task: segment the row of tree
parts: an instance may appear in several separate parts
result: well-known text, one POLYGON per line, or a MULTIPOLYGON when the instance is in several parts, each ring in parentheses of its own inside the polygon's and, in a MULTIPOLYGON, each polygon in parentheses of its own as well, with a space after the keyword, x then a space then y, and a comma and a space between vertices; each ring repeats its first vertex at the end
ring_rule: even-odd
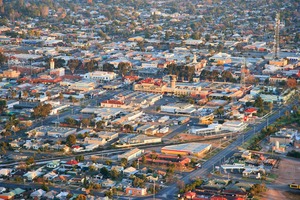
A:
POLYGON ((187 81, 192 81, 195 73, 195 67, 193 66, 182 65, 178 65, 174 63, 167 65, 166 72, 169 74, 176 75, 178 79, 178 80, 187 81))

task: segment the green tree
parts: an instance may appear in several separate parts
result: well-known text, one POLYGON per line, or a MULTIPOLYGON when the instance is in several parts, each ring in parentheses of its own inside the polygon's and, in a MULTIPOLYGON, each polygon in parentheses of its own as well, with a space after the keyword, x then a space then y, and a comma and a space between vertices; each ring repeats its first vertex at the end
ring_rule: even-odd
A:
POLYGON ((79 162, 83 162, 84 160, 84 156, 82 155, 77 155, 79 156, 75 156, 75 160, 79 162))
POLYGON ((7 101, 5 100, 0 100, 0 114, 3 113, 3 112, 7 105, 7 101))
POLYGON ((49 187, 44 183, 43 184, 41 187, 41 189, 47 192, 49 191, 49 187))
POLYGON ((123 76, 127 74, 131 69, 131 64, 127 62, 120 62, 118 65, 119 74, 123 76))
POLYGON ((34 163, 35 163, 34 157, 28 157, 25 162, 27 164, 25 165, 30 165, 34 163))
POLYGON ((50 104, 39 104, 38 106, 33 109, 33 116, 36 117, 43 117, 43 118, 48 116, 50 113, 52 109, 52 105, 50 104))
POLYGON ((74 118, 68 117, 64 119, 65 123, 69 124, 69 125, 73 126, 77 124, 77 122, 74 118))
POLYGON ((126 167, 128 163, 128 160, 126 158, 122 158, 120 162, 121 162, 121 166, 126 167))
POLYGON ((86 200, 88 198, 83 194, 79 194, 76 198, 76 200, 86 200))
POLYGON ((103 121, 99 121, 95 123, 97 124, 96 125, 97 129, 102 129, 105 122, 103 121))
POLYGON ((66 143, 69 144, 67 145, 71 147, 72 145, 76 144, 76 136, 73 134, 69 135, 68 135, 66 139, 66 143))
POLYGON ((107 165, 111 165, 112 163, 112 161, 110 160, 106 160, 105 163, 107 165))
POLYGON ((107 71, 112 72, 114 71, 114 65, 109 63, 104 63, 103 66, 103 71, 107 71))
POLYGON ((145 186, 145 181, 144 180, 137 177, 135 177, 133 181, 133 186, 136 187, 144 188, 145 186))
POLYGON ((259 108, 262 109, 263 107, 264 102, 262 98, 259 96, 255 99, 254 106, 259 108))
POLYGON ((233 79, 232 73, 229 71, 225 70, 224 72, 223 70, 222 77, 224 81, 232 81, 233 79))
POLYGON ((1 65, 7 62, 8 60, 8 58, 2 53, 0 53, 0 63, 1 65))
POLYGON ((126 131, 127 132, 133 132, 133 128, 130 124, 126 124, 125 123, 124 128, 126 131))
POLYGON ((110 175, 110 174, 107 168, 105 167, 104 167, 100 169, 100 173, 102 174, 104 178, 108 178, 110 175))
POLYGON ((85 125, 83 126, 88 127, 89 126, 91 122, 89 118, 85 118, 81 120, 82 125, 85 125))
POLYGON ((110 172, 110 177, 114 180, 118 180, 116 179, 120 178, 120 172, 115 169, 112 169, 110 172))
POLYGON ((79 60, 75 59, 72 59, 68 61, 68 64, 67 64, 72 73, 73 75, 75 71, 79 66, 80 64, 81 66, 81 62, 79 60))

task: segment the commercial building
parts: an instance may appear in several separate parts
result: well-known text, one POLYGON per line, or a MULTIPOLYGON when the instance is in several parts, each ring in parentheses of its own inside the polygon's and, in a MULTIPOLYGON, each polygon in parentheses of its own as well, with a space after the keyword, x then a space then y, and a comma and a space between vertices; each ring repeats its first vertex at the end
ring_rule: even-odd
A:
POLYGON ((182 95, 196 97, 206 98, 209 96, 215 98, 220 98, 224 97, 231 98, 240 98, 243 96, 245 88, 241 88, 240 84, 227 83, 217 82, 209 83, 211 82, 198 82, 190 83, 184 82, 178 83, 177 80, 176 75, 170 75, 161 79, 156 79, 148 78, 140 81, 134 84, 133 88, 135 91, 139 91, 155 93, 166 94, 170 94, 179 96, 182 95))
POLYGON ((108 141, 118 138, 119 134, 116 132, 109 132, 103 131, 95 133, 96 134, 97 134, 99 138, 102 138, 106 140, 107 141, 108 141))
MULTIPOLYGON (((190 163, 190 158, 186 157, 178 157, 178 153, 177 155, 166 155, 155 153, 149 153, 145 155, 145 159, 146 163, 151 164, 163 165, 176 164, 182 167, 185 167, 186 164, 190 163), (155 159, 152 158, 155 157, 155 159)), ((139 161, 143 160, 141 159, 143 158, 139 158, 139 161)))
POLYGON ((73 90, 82 91, 88 91, 92 90, 96 87, 96 83, 92 81, 79 81, 77 82, 72 83, 69 85, 69 89, 73 90))
POLYGON ((50 70, 50 75, 60 76, 64 76, 65 74, 65 68, 58 68, 50 70))
POLYGON ((117 74, 113 72, 101 71, 93 71, 95 72, 90 72, 83 75, 85 76, 82 76, 86 79, 95 80, 106 81, 110 81, 116 78, 117 76, 117 74))
POLYGON ((218 134, 218 133, 222 131, 221 130, 222 125, 221 124, 217 124, 213 123, 214 124, 210 124, 206 127, 202 126, 192 126, 189 131, 189 133, 196 135, 206 136, 218 134))
POLYGON ((81 113, 88 114, 94 114, 102 120, 105 119, 112 119, 116 117, 122 113, 124 113, 124 109, 120 108, 99 108, 91 107, 89 108, 85 108, 81 110, 81 113))
POLYGON ((126 136, 119 139, 117 147, 131 146, 145 144, 159 143, 163 141, 162 140, 160 137, 154 137, 145 135, 127 134, 126 136))
POLYGON ((122 154, 118 155, 118 160, 121 160, 123 158, 127 159, 129 161, 133 160, 141 156, 144 152, 145 151, 137 148, 135 148, 133 149, 128 151, 122 154))
POLYGON ((190 114, 194 112, 195 110, 196 112, 196 110, 192 104, 180 103, 173 103, 166 105, 162 105, 161 108, 161 112, 175 113, 182 114, 190 114))
POLYGON ((223 123, 221 129, 223 131, 239 132, 244 130, 247 126, 248 124, 241 121, 227 121, 223 123))
POLYGON ((25 133, 29 136, 27 137, 40 137, 44 136, 53 137, 67 137, 68 135, 75 134, 76 132, 76 128, 59 127, 51 126, 40 126, 25 133))
POLYGON ((102 102, 101 103, 101 107, 116 108, 126 108, 127 106, 124 102, 117 100, 106 100, 102 102))
POLYGON ((280 145, 283 144, 287 144, 292 143, 295 137, 297 136, 298 132, 297 130, 293 129, 282 128, 277 132, 269 137, 269 142, 274 144, 279 143, 280 145))
POLYGON ((263 101, 268 102, 276 103, 274 102, 281 103, 286 103, 296 92, 297 91, 293 89, 289 89, 287 90, 286 90, 279 94, 275 94, 275 93, 273 94, 261 93, 260 96, 263 100, 263 101))
POLYGON ((172 145, 163 147, 161 150, 161 152, 166 154, 181 155, 191 155, 200 156, 202 155, 211 149, 211 144, 197 143, 186 143, 184 144, 172 145))
POLYGON ((104 138, 93 138, 87 137, 84 139, 84 143, 89 144, 95 144, 101 146, 105 145, 107 142, 104 138))
POLYGON ((4 71, 2 72, 4 73, 0 74, 0 77, 9 78, 17 78, 19 77, 21 73, 18 71, 11 69, 9 69, 4 71))

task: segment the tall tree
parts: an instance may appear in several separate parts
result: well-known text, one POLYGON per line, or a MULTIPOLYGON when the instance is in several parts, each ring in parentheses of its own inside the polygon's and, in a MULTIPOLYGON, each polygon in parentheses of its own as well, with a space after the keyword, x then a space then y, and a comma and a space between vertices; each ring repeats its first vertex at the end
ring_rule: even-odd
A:
POLYGON ((76 144, 76 140, 77 142, 76 137, 74 134, 70 134, 72 135, 68 135, 66 139, 66 143, 69 144, 67 145, 71 147, 72 145, 76 144))
POLYGON ((75 59, 72 59, 68 61, 68 66, 70 69, 72 73, 73 75, 75 71, 77 68, 78 68, 81 63, 79 60, 75 59))
POLYGON ((118 67, 120 75, 124 76, 125 75, 131 70, 131 64, 127 62, 120 62, 118 65, 118 67))

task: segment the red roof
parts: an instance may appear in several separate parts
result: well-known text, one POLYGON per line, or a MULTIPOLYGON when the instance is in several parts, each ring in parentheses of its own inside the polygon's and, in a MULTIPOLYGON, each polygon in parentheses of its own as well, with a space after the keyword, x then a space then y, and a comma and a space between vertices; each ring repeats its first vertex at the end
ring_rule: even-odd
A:
POLYGON ((255 108, 247 108, 247 110, 246 108, 244 112, 249 113, 257 112, 257 109, 255 108))
POLYGON ((124 105, 124 102, 123 102, 116 100, 105 100, 107 101, 103 101, 102 103, 109 104, 115 104, 124 105))
POLYGON ((77 165, 79 163, 75 160, 69 160, 71 161, 67 161, 66 164, 71 165, 77 165))
POLYGON ((124 76, 124 79, 128 79, 129 80, 134 81, 139 79, 139 76, 124 76))
POLYGON ((190 192, 187 192, 183 195, 187 198, 193 198, 197 195, 196 194, 195 192, 188 191, 190 192))
POLYGON ((214 196, 209 199, 211 200, 227 200, 227 198, 220 196, 214 196))
POLYGON ((164 82, 160 79, 147 78, 138 82, 140 84, 144 84, 142 83, 147 84, 153 84, 157 86, 161 86, 165 84, 165 82, 164 82))

